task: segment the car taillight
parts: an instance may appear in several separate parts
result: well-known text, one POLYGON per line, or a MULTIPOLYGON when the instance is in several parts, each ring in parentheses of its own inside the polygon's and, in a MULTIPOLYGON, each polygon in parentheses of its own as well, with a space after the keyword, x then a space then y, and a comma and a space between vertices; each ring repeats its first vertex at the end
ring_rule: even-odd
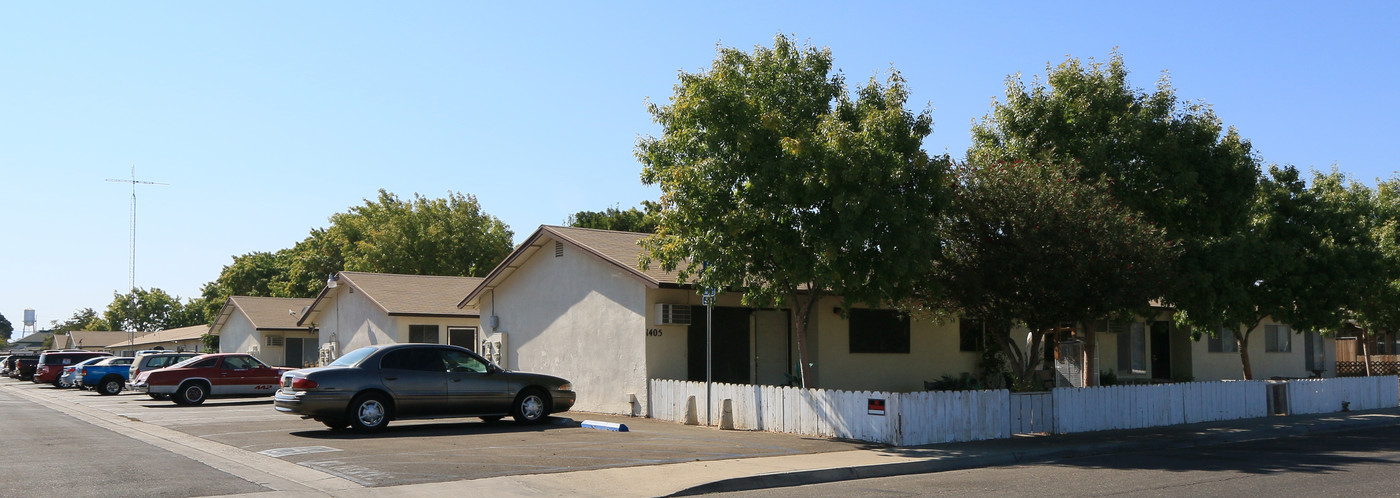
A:
POLYGON ((290 386, 297 389, 308 389, 317 387, 319 385, 314 381, 307 378, 294 378, 290 386))
POLYGON ((81 374, 85 376, 86 376, 86 369, 84 368, 82 369, 81 370, 81 374))

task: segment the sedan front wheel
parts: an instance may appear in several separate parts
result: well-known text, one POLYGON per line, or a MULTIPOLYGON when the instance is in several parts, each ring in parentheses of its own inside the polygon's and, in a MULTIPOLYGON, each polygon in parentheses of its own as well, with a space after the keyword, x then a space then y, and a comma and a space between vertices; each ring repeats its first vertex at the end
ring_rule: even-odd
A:
POLYGON ((544 392, 533 388, 522 391, 517 397, 512 408, 512 416, 517 423, 524 424, 535 424, 544 420, 548 415, 548 404, 544 392))

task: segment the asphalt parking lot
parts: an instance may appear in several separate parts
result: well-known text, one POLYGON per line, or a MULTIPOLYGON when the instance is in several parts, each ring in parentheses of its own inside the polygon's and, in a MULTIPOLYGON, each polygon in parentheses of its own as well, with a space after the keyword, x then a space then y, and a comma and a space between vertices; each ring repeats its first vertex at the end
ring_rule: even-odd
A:
POLYGON ((396 421, 381 433, 330 432, 319 423, 274 411, 270 399, 211 400, 200 406, 186 407, 129 392, 107 397, 92 392, 0 379, 0 386, 51 402, 56 407, 72 404, 104 417, 151 424, 339 477, 364 486, 383 486, 450 481, 512 475, 549 473, 706 460, 716 460, 852 450, 870 447, 867 443, 811 438, 775 433, 728 431, 643 419, 568 411, 539 426, 518 426, 508 421, 491 425, 473 417, 417 421, 396 421), (613 432, 578 427, 585 419, 627 424, 629 432, 613 432))

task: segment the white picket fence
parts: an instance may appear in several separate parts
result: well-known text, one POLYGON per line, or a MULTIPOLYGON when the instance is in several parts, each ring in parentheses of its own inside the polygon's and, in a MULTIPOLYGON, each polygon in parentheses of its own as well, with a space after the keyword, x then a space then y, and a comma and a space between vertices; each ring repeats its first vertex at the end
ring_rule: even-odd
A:
MULTIPOLYGON (((720 425, 725 400, 729 400, 733 428, 853 439, 903 446, 1007 438, 1032 426, 1047 432, 1062 433, 1141 428, 1269 416, 1268 386, 1262 380, 1084 388, 1057 388, 1033 400, 1018 398, 1014 404, 1009 391, 930 391, 903 393, 829 390, 774 386, 712 384, 710 425, 720 425)), ((1400 384, 1394 376, 1289 381, 1287 397, 1293 414, 1341 411, 1343 401, 1348 401, 1351 411, 1400 406, 1400 384)), ((705 424, 705 383, 656 379, 651 380, 650 417, 685 423, 693 396, 696 422, 705 424)))
POLYGON ((1232 382, 1206 382, 1129 386, 1112 386, 1085 388, 1061 388, 1053 390, 1055 433, 1067 433, 1122 429, 1131 429, 1268 416, 1267 389, 1263 381, 1236 381, 1232 382))
POLYGON ((1287 387, 1287 396, 1290 414, 1328 413, 1341 411, 1345 401, 1348 410, 1363 410, 1397 406, 1400 402, 1400 377, 1392 376, 1376 376, 1372 377, 1345 377, 1329 379, 1289 380, 1287 387))

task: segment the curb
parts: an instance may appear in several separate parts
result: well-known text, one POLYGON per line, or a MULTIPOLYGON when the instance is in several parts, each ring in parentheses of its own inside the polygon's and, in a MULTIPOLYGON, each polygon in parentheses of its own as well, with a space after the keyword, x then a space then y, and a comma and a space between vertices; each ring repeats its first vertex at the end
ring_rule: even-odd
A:
MULTIPOLYGON (((1354 413, 1344 420, 1330 420, 1331 414, 1309 419, 1272 422, 1266 427, 1220 432, 1230 425, 1220 425, 1207 429, 1163 430, 1159 428, 1133 430, 1128 432, 1141 434, 1162 433, 1162 437, 1094 441, 1050 446, 1045 448, 1016 451, 986 451, 979 455, 933 457, 923 461, 853 467, 820 469, 725 479, 681 490, 668 496, 693 496, 702 494, 743 491, 826 483, 914 474, 921 474, 1021 464, 1128 452, 1182 449, 1392 426, 1400 426, 1400 412, 1392 408, 1354 413)), ((1120 434, 1125 431, 1111 431, 1120 434)), ((1256 422, 1262 419, 1249 419, 1256 422)))

